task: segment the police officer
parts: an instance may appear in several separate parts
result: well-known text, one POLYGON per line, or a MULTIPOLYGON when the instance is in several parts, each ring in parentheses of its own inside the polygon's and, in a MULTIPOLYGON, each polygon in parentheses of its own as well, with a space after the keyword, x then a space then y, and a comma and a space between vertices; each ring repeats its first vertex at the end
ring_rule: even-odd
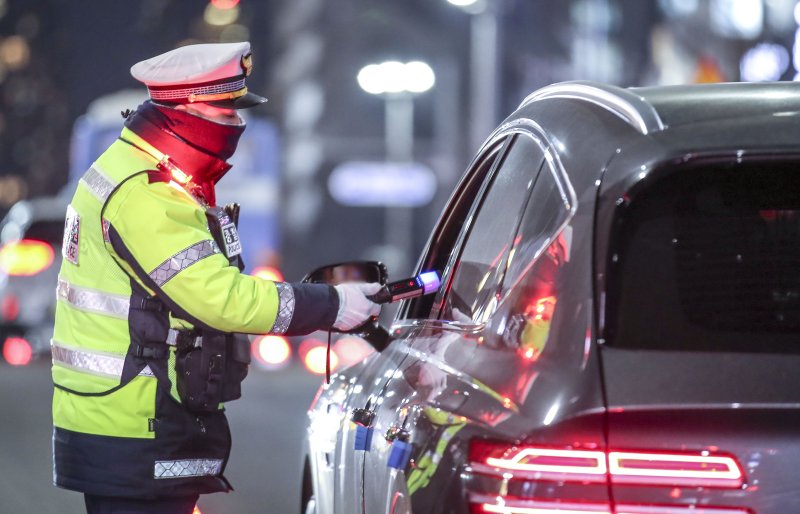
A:
POLYGON ((54 478, 56 485, 84 493, 88 513, 191 513, 200 494, 232 490, 223 474, 232 442, 222 403, 238 398, 249 360, 248 334, 302 334, 333 327, 347 331, 378 313, 380 307, 366 298, 380 289, 378 284, 346 283, 335 286, 273 282, 242 274, 241 247, 236 228, 238 205, 216 206, 213 186, 230 169, 228 162, 246 125, 236 112, 267 100, 248 91, 245 82, 252 66, 249 43, 187 45, 133 65, 131 75, 146 85, 151 98, 127 116, 122 133, 82 177, 67 212, 52 351, 53 363, 54 478))

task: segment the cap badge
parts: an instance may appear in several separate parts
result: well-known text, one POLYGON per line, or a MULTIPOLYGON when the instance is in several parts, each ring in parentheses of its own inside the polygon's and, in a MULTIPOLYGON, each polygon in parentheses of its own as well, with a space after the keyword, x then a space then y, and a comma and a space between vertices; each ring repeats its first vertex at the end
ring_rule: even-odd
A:
POLYGON ((247 55, 241 57, 241 66, 244 71, 246 77, 250 75, 252 70, 252 54, 248 53, 247 55))

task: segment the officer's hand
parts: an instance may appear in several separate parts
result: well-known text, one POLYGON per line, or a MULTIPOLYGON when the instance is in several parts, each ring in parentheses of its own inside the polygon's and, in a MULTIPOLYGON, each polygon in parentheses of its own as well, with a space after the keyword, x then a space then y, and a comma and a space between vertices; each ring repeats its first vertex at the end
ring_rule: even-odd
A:
POLYGON ((382 286, 377 283, 349 282, 334 286, 339 296, 339 307, 336 320, 333 325, 334 328, 345 331, 355 328, 362 324, 373 316, 377 316, 380 312, 381 307, 365 297, 374 294, 378 292, 382 286))

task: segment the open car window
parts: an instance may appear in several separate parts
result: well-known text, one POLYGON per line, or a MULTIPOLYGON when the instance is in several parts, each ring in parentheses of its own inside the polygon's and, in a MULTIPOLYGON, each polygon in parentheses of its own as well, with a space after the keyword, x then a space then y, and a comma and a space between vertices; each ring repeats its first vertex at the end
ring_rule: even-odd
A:
POLYGON ((517 135, 496 170, 488 189, 481 202, 454 267, 440 319, 471 324, 484 324, 496 307, 498 294, 519 222, 531 189, 544 159, 544 154, 538 141, 527 135, 517 135))

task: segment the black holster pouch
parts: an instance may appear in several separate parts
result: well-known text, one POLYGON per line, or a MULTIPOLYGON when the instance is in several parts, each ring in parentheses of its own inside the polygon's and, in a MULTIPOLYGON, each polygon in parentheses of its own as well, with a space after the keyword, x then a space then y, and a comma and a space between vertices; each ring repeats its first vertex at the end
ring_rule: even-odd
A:
POLYGON ((250 344, 246 335, 226 333, 208 330, 200 331, 201 338, 183 335, 178 337, 176 356, 177 392, 184 406, 190 411, 202 413, 213 412, 219 409, 219 404, 241 398, 241 383, 247 375, 250 361, 250 344))

